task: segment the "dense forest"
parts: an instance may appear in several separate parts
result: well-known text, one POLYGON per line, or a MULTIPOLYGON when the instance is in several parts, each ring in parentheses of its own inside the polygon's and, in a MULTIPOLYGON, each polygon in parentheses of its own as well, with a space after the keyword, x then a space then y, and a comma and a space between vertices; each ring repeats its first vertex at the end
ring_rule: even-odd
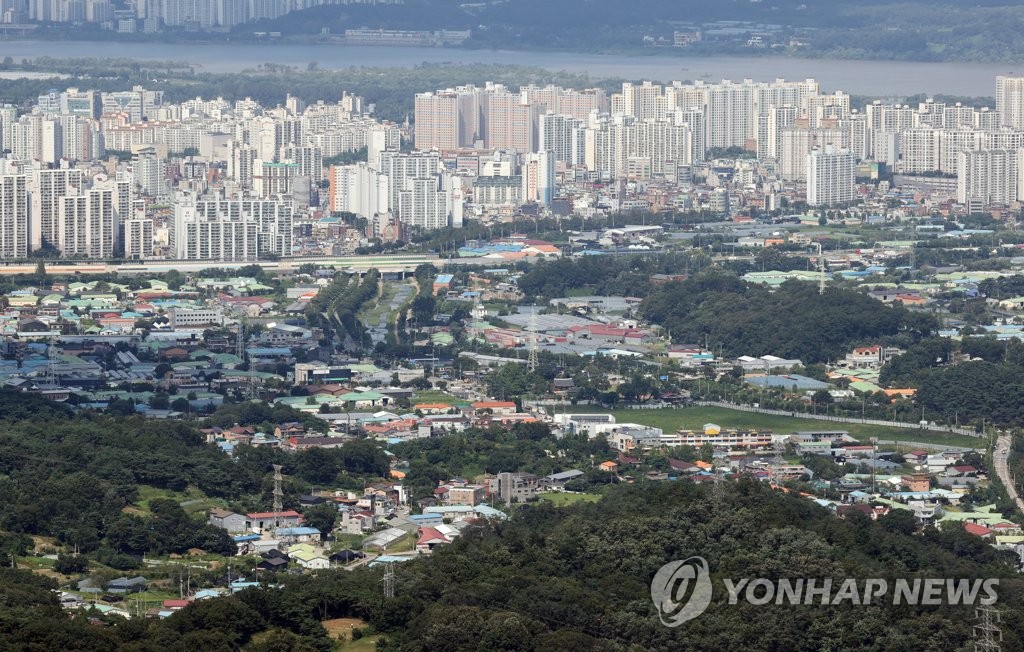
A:
MULTIPOLYGON (((72 416, 67 409, 29 395, 0 390, 0 510, 0 549, 22 555, 28 544, 24 535, 45 536, 114 567, 135 568, 143 554, 181 553, 195 547, 212 552, 231 552, 234 546, 225 533, 189 517, 175 501, 162 498, 148 501, 143 510, 139 495, 143 487, 150 490, 180 492, 191 487, 242 512, 263 509, 270 504, 270 476, 272 464, 282 464, 287 475, 286 502, 292 507, 312 483, 361 489, 367 480, 386 476, 389 466, 384 452, 373 442, 358 439, 339 448, 288 453, 279 449, 241 447, 233 459, 207 443, 193 424, 84 413, 72 416)), ((294 410, 247 409, 233 405, 210 419, 228 426, 230 421, 270 427, 281 418, 294 421, 294 410)))
POLYGON ((924 338, 882 368, 880 381, 890 385, 918 388, 916 401, 919 406, 949 422, 977 423, 984 419, 990 424, 1006 426, 1024 426, 1024 406, 1020 399, 1024 392, 1024 344, 1018 339, 1002 341, 992 337, 968 337, 957 343, 947 338, 924 338))
POLYGON ((380 569, 322 571, 311 577, 277 577, 276 588, 250 589, 231 597, 201 601, 163 620, 136 620, 98 627, 60 613, 49 581, 20 570, 0 569, 0 636, 10 649, 251 650, 328 650, 332 644, 319 622, 327 618, 354 617, 366 620, 380 650, 411 652, 434 650, 464 651, 787 650, 899 650, 940 651, 968 649, 975 612, 966 606, 833 605, 779 606, 730 605, 722 579, 755 578, 887 578, 1000 578, 997 607, 1001 613, 1004 649, 1022 649, 1024 587, 1014 567, 1015 558, 958 529, 944 533, 930 528, 918 535, 911 512, 898 510, 874 522, 859 513, 840 519, 805 498, 777 492, 754 480, 740 480, 717 489, 686 483, 654 483, 610 487, 600 503, 561 508, 539 503, 518 509, 508 521, 476 525, 432 556, 397 565, 395 598, 381 598, 380 569), (705 614, 675 629, 661 625, 650 597, 650 580, 662 564, 694 555, 707 558, 713 581, 713 598, 705 614))
POLYGON ((821 295, 814 284, 790 280, 773 290, 761 285, 747 283, 732 275, 712 271, 687 280, 656 287, 640 306, 640 313, 646 320, 666 328, 675 342, 709 343, 716 347, 727 357, 773 355, 801 360, 805 363, 822 363, 843 357, 852 346, 871 344, 883 340, 908 344, 932 332, 937 325, 933 316, 908 311, 900 306, 889 306, 856 291, 830 287, 821 295))

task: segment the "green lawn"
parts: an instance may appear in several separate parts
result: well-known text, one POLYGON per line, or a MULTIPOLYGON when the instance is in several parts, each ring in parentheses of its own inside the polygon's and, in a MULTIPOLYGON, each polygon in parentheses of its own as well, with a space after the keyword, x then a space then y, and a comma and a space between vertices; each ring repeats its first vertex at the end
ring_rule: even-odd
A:
POLYGON ((597 412, 614 414, 618 422, 633 422, 660 428, 667 433, 682 429, 700 429, 705 423, 714 423, 724 428, 747 428, 784 433, 819 429, 824 430, 845 430, 856 439, 866 442, 873 436, 885 440, 929 442, 942 446, 980 447, 987 443, 983 439, 949 433, 918 429, 909 429, 816 420, 746 412, 717 407, 696 407, 643 410, 609 410, 585 406, 566 407, 567 412, 597 412))
POLYGON ((570 506, 574 504, 588 502, 592 503, 600 501, 602 496, 598 494, 584 493, 549 492, 540 494, 539 499, 553 504, 558 507, 570 506))

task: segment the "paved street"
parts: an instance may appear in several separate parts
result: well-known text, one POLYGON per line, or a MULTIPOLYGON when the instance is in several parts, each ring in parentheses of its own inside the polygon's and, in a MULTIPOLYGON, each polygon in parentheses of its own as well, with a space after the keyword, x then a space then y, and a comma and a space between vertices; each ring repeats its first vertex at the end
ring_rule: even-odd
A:
POLYGON ((1006 489, 1010 497, 1014 502, 1019 510, 1024 511, 1024 501, 1020 498, 1011 478, 1008 467, 1008 458, 1012 440, 1010 435, 1005 434, 998 437, 993 454, 993 462, 996 474, 1006 489))

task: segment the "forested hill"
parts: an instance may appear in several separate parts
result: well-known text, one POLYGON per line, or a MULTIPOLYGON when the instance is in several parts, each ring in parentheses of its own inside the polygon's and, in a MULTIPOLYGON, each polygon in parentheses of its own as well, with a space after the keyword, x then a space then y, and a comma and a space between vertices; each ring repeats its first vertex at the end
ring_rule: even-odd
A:
POLYGON ((1011 0, 986 0, 966 4, 946 0, 927 2, 898 2, 894 0, 867 0, 856 3, 810 0, 683 2, 676 0, 640 0, 628 3, 611 0, 514 0, 505 2, 465 3, 454 0, 406 0, 401 4, 346 4, 326 5, 290 13, 280 18, 235 26, 234 36, 245 37, 256 29, 277 30, 287 35, 340 34, 351 28, 422 30, 471 30, 467 46, 486 48, 527 48, 616 52, 645 50, 695 55, 711 55, 728 53, 811 56, 823 54, 830 57, 936 61, 1018 61, 1024 48, 1024 8, 1011 0), (703 31, 703 38, 682 48, 652 47, 653 42, 671 46, 674 31, 703 31), (753 34, 764 35, 771 47, 751 48, 746 39, 753 34), (880 16, 885 18, 885 29, 879 29, 880 16), (793 47, 791 37, 801 44, 793 47))
POLYGON ((888 306, 859 292, 830 287, 822 295, 815 284, 791 280, 773 290, 762 285, 747 283, 730 274, 711 272, 682 282, 663 285, 654 290, 641 305, 640 314, 647 320, 668 329, 674 341, 718 345, 726 357, 771 355, 802 360, 806 363, 819 363, 843 357, 853 345, 874 343, 880 339, 905 346, 932 332, 938 325, 930 315, 911 312, 900 306, 888 306))
POLYGON ((844 578, 1000 578, 997 607, 1001 612, 1005 650, 1024 650, 1024 583, 1015 575, 1013 554, 1000 552, 964 531, 911 534, 916 528, 911 512, 898 509, 874 522, 860 514, 841 520, 808 499, 778 492, 750 479, 714 488, 680 482, 613 487, 600 503, 563 508, 533 504, 519 508, 509 521, 473 527, 452 544, 425 558, 397 565, 396 597, 381 598, 381 569, 323 571, 313 577, 278 577, 282 588, 245 591, 233 597, 204 600, 163 620, 146 620, 101 627, 61 615, 36 582, 26 582, 27 571, 0 571, 0 636, 12 649, 153 650, 330 650, 332 644, 318 623, 325 618, 359 617, 382 635, 377 649, 399 651, 648 651, 789 650, 797 652, 881 650, 945 651, 968 649, 975 611, 966 606, 863 606, 847 603, 833 606, 729 605, 723 578, 833 578, 837 585, 844 578), (650 580, 663 564, 697 555, 707 558, 715 589, 707 612, 675 629, 662 626, 650 597, 650 580))

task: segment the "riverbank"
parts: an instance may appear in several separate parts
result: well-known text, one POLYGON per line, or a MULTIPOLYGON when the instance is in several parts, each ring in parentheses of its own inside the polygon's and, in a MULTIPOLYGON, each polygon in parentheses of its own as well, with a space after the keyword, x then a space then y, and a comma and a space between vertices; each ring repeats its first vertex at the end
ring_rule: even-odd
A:
POLYGON ((105 59, 129 59, 143 62, 164 61, 187 61, 199 71, 214 73, 239 73, 265 63, 306 68, 312 64, 321 69, 342 69, 356 67, 411 68, 424 64, 494 64, 517 65, 587 75, 592 79, 649 79, 661 82, 693 80, 718 81, 724 79, 817 79, 826 92, 841 90, 853 94, 883 97, 906 97, 919 93, 985 97, 994 95, 995 75, 1007 73, 1006 64, 982 63, 927 63, 923 62, 822 59, 804 59, 795 57, 747 56, 684 57, 663 53, 640 56, 628 56, 551 51, 478 50, 449 48, 360 46, 316 43, 298 44, 268 42, 186 43, 89 41, 7 40, 0 43, 0 58, 9 56, 16 62, 40 57, 105 59))

